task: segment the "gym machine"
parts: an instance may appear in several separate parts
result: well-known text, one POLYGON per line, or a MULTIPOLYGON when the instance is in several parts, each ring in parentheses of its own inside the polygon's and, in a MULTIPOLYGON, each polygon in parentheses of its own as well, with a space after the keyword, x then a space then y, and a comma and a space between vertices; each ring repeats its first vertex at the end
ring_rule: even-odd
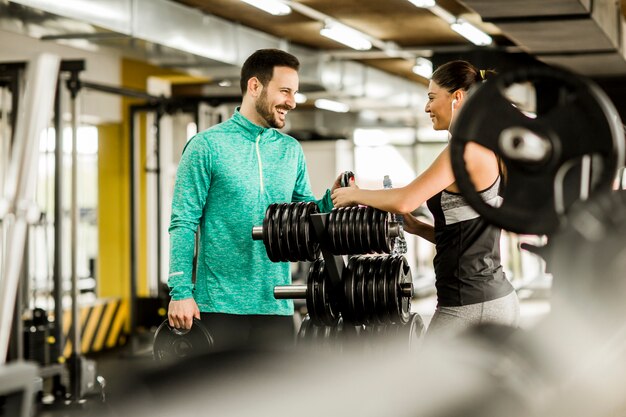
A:
MULTIPOLYGON (((34 203, 34 193, 38 170, 37 156, 40 133, 47 127, 52 111, 52 106, 59 63, 58 57, 48 54, 42 54, 31 62, 27 71, 23 102, 19 108, 19 117, 13 117, 16 124, 7 175, 4 184, 4 193, 0 202, 0 210, 2 250, 0 254, 1 267, 0 284, 0 394, 5 396, 4 409, 9 416, 30 417, 38 369, 35 364, 18 360, 13 363, 6 363, 22 265, 26 242, 28 225, 37 221, 39 217, 38 209, 34 203)), ((14 114, 18 113, 18 108, 13 107, 14 114)))

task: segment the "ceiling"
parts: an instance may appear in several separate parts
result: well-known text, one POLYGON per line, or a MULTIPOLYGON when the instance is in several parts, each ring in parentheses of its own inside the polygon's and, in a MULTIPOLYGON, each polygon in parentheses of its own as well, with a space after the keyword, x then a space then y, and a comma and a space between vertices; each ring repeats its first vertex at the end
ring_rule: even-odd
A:
MULTIPOLYGON (((355 51, 319 34, 324 22, 301 13, 296 6, 289 15, 273 16, 239 0, 176 0, 181 4, 198 9, 205 13, 217 16, 286 40, 292 43, 323 51, 334 58, 354 60, 419 83, 426 83, 425 79, 411 72, 415 61, 410 57, 429 56, 436 51, 465 51, 475 46, 452 30, 446 22, 427 9, 418 8, 406 0, 300 0, 287 2, 292 4, 297 3, 336 20, 383 42, 391 42, 398 46, 407 58, 396 58, 388 56, 377 47, 369 51, 355 51)), ((465 18, 487 32, 494 38, 495 46, 507 46, 512 44, 507 38, 501 35, 496 26, 481 22, 480 16, 456 0, 441 0, 436 3, 454 16, 465 18)))
POLYGON ((621 20, 626 7, 626 0, 516 0, 438 0, 436 5, 458 18, 463 18, 493 37, 493 44, 488 47, 477 47, 453 31, 447 23, 428 9, 418 8, 406 0, 284 0, 294 8, 291 14, 283 16, 273 16, 239 0, 175 0, 180 3, 207 13, 272 35, 298 45, 306 46, 325 53, 336 59, 351 59, 419 83, 426 83, 425 79, 412 72, 415 56, 440 56, 443 61, 455 57, 479 59, 477 64, 498 67, 507 66, 499 59, 482 59, 486 55, 501 57, 503 51, 520 53, 528 57, 544 55, 539 58, 549 64, 561 65, 591 76, 626 75, 626 61, 621 50, 622 22, 617 20, 618 13, 621 20), (321 17, 327 16, 383 42, 396 44, 402 52, 402 58, 394 58, 377 48, 363 52, 355 51, 320 35, 319 31, 323 25, 321 17), (614 48, 620 52, 618 59, 611 53, 614 48), (614 40, 607 33, 614 27, 614 40))
POLYGON ((348 101, 355 111, 373 109, 378 113, 378 120, 396 119, 414 125, 419 115, 423 116, 426 79, 413 73, 412 68, 417 57, 429 57, 435 66, 451 59, 468 59, 480 68, 488 68, 500 71, 538 62, 563 66, 581 74, 603 79, 602 86, 610 93, 620 91, 611 98, 626 102, 626 57, 624 53, 626 0, 461 0, 436 0, 437 8, 454 17, 466 20, 490 35, 494 42, 488 46, 476 46, 456 33, 435 9, 418 8, 406 0, 281 0, 293 9, 289 15, 273 16, 239 0, 73 0, 69 2, 54 0, 0 0, 0 29, 14 31, 50 42, 61 42, 79 47, 102 46, 115 48, 127 56, 164 67, 177 68, 210 81, 197 88, 204 95, 224 93, 220 81, 231 80, 231 94, 238 94, 237 82, 240 65, 251 52, 259 48, 278 47, 290 50, 301 59, 300 88, 311 100, 327 94, 348 101), (319 35, 325 19, 332 19, 362 32, 370 37, 374 46, 371 50, 357 51, 319 35))

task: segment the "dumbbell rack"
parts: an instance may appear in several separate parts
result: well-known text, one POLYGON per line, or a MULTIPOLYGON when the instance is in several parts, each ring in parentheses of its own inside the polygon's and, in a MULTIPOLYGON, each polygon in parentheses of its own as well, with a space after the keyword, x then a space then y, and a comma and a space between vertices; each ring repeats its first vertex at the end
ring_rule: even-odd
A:
POLYGON ((330 213, 318 213, 317 206, 312 203, 271 204, 267 210, 263 226, 253 228, 253 240, 263 240, 270 259, 275 262, 286 261, 307 260, 312 262, 306 284, 278 286, 273 290, 276 299, 306 299, 308 314, 300 326, 299 340, 322 339, 326 341, 340 339, 340 335, 396 335, 405 327, 408 340, 419 338, 423 332, 423 324, 419 315, 409 313, 412 294, 411 272, 405 257, 397 255, 361 255, 351 257, 346 265, 343 255, 390 253, 400 230, 397 223, 390 221, 389 213, 366 207, 354 207, 335 209, 330 213))

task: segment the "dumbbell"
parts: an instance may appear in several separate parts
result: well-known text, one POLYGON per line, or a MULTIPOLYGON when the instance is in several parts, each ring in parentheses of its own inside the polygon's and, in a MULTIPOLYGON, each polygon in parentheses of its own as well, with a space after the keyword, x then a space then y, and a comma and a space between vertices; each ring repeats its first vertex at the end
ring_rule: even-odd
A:
POLYGON ((318 258, 320 253, 319 244, 315 238, 313 230, 310 224, 310 216, 319 212, 318 206, 313 202, 301 202, 297 203, 274 203, 267 207, 262 226, 255 226, 252 230, 252 240, 262 240, 265 246, 268 258, 273 262, 313 261, 318 258))
POLYGON ((410 307, 413 290, 411 271, 407 261, 403 256, 391 255, 380 255, 378 256, 355 256, 350 259, 342 275, 344 297, 341 312, 344 320, 355 325, 386 324, 408 323, 410 316, 410 307))
POLYGON ((325 262, 321 258, 311 264, 308 275, 306 285, 294 285, 278 286, 274 287, 274 297, 277 299, 306 299, 307 311, 313 323, 319 326, 335 326, 339 318, 339 305, 338 294, 334 293, 329 279, 325 271, 325 262))
POLYGON ((322 326, 314 324, 308 314, 303 318, 295 340, 298 345, 302 345, 307 349, 312 348, 315 350, 330 350, 334 351, 341 350, 349 343, 354 342, 359 335, 359 332, 362 326, 354 326, 344 323, 341 316, 335 326, 322 326))
POLYGON ((416 313, 411 313, 407 323, 386 324, 367 326, 365 328, 366 332, 374 342, 383 341, 397 340, 402 343, 408 342, 409 348, 412 348, 418 346, 425 332, 426 328, 420 315, 416 313))
POLYGON ((326 226, 329 250, 336 255, 378 253, 391 253, 397 237, 402 233, 399 224, 391 220, 390 213, 369 207, 355 207, 334 208, 329 214, 326 226))
POLYGON ((342 284, 337 288, 332 287, 330 281, 324 271, 324 260, 319 260, 311 265, 306 285, 275 286, 274 297, 278 299, 306 299, 308 312, 314 322, 319 325, 335 326, 340 312, 345 322, 355 325, 407 323, 410 317, 410 304, 413 290, 410 267, 403 256, 355 256, 350 259, 342 275, 342 284))

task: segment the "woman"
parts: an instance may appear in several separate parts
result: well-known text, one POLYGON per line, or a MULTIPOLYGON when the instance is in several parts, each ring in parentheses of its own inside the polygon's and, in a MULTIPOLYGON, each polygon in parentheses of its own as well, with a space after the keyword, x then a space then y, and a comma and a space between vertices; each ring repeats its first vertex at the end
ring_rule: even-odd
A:
MULTIPOLYGON (((405 187, 382 190, 366 190, 355 187, 337 188, 332 195, 334 205, 338 207, 361 204, 391 212, 405 214, 404 230, 435 243, 436 251, 434 262, 438 303, 427 334, 453 335, 475 323, 492 322, 508 325, 517 326, 519 319, 519 303, 514 289, 504 274, 500 261, 500 229, 487 224, 465 201, 459 193, 451 166, 449 146, 448 145, 425 171, 405 187), (434 226, 423 223, 408 213, 426 202, 435 219, 434 226)), ((466 61, 452 61, 441 66, 433 73, 428 90, 428 100, 424 111, 429 114, 435 130, 449 130, 456 111, 462 107, 469 90, 472 86, 483 81, 485 74, 466 61)), ((485 201, 496 204, 499 198, 500 172, 498 159, 493 152, 470 141, 465 150, 465 162, 468 173, 485 201)))

